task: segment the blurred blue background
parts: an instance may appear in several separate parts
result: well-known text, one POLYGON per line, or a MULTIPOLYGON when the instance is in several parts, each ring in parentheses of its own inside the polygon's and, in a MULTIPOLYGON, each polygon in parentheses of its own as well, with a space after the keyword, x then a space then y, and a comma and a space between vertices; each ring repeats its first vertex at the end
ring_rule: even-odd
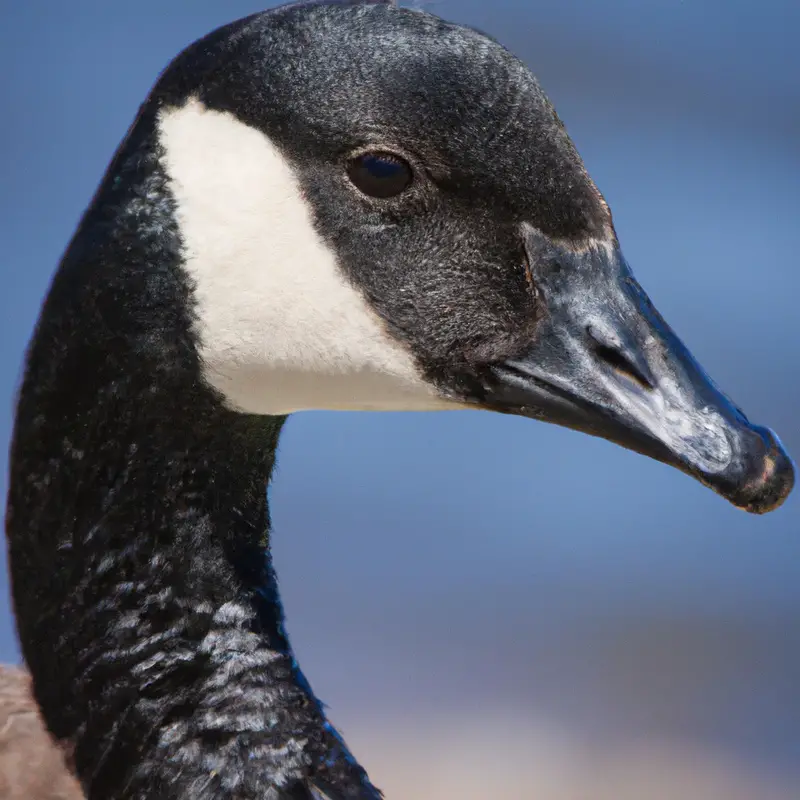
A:
MULTIPOLYGON (((591 741, 659 742, 709 753, 800 790, 800 491, 777 512, 762 518, 746 515, 675 471, 597 440, 535 422, 461 411, 448 414, 303 414, 291 419, 285 431, 272 499, 276 557, 292 638, 304 669, 361 756, 379 730, 450 730, 481 740, 482 721, 533 719, 591 741)), ((800 274, 797 243, 800 220, 800 5, 794 0, 636 0, 460 0, 421 4, 437 14, 484 29, 518 53, 540 78, 610 205, 626 256, 658 307, 719 384, 757 421, 774 426, 794 455, 800 454, 800 274)), ((130 3, 3 0, 0 18, 0 279, 0 397, 0 450, 7 447, 22 356, 52 272, 116 145, 160 70, 179 49, 216 26, 264 7, 253 0, 140 0, 130 3)), ((0 620, 0 661, 19 659, 5 591, 0 620)), ((495 746, 514 724, 501 721, 482 744, 495 746)), ((516 762, 520 779, 529 786, 529 764, 516 762)))

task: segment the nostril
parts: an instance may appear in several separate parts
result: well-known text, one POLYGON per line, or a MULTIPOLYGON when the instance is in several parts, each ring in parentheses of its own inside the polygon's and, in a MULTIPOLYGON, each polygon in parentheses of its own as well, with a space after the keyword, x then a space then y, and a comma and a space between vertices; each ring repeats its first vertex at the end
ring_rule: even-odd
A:
POLYGON ((593 346, 594 351, 598 358, 605 362, 617 372, 625 376, 639 385, 644 389, 649 391, 654 389, 653 384, 622 351, 616 348, 594 341, 593 346))
POLYGON ((588 325, 585 330, 590 340, 590 346, 596 356, 617 372, 636 383, 645 390, 652 390, 656 387, 649 369, 643 357, 639 355, 635 341, 623 332, 612 332, 598 328, 593 325, 588 325))

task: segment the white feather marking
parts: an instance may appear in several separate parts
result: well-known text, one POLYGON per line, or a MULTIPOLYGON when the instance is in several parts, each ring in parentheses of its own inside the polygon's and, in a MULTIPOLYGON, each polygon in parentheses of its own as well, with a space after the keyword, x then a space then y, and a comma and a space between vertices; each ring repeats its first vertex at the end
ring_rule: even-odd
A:
POLYGON ((391 335, 360 292, 343 277, 336 256, 313 227, 311 212, 289 162, 267 136, 226 113, 211 110, 196 100, 160 112, 159 134, 185 248, 186 267, 195 284, 205 376, 233 408, 251 413, 282 414, 305 409, 400 410, 437 410, 460 407, 438 396, 435 388, 423 379, 409 351, 391 335))

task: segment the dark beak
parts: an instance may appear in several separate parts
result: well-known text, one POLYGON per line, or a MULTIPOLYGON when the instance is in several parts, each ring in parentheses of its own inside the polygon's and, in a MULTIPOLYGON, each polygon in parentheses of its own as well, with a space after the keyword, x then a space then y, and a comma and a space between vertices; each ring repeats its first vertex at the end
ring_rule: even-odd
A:
POLYGON ((484 403, 495 410, 532 417, 602 437, 677 468, 702 482, 738 507, 754 513, 764 513, 779 507, 794 485, 794 464, 771 429, 751 424, 742 412, 717 388, 654 307, 616 248, 597 245, 578 251, 555 245, 535 230, 526 231, 527 250, 542 311, 535 342, 517 358, 491 367, 484 403))

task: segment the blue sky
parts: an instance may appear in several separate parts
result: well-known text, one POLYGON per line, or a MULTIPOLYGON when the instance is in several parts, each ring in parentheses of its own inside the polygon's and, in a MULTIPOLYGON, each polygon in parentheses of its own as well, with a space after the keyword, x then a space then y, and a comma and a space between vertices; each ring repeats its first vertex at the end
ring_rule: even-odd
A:
MULTIPOLYGON (((800 760, 799 690, 791 676, 800 670, 800 492, 776 513, 760 518, 743 514, 681 474, 606 443, 538 423, 480 414, 304 414, 288 422, 273 497, 276 555, 290 627, 304 666, 327 701, 340 707, 396 708, 408 703, 538 703, 550 692, 553 714, 670 731, 678 724, 662 712, 671 704, 686 708, 681 724, 773 761, 800 760), (674 653, 689 659, 718 658, 715 681, 691 672, 668 698, 633 698, 621 711, 597 660, 612 631, 645 631, 674 623, 674 653), (693 625, 735 632, 736 658, 724 657, 682 634, 693 625), (707 698, 708 715, 688 714, 696 693, 707 698), (759 646, 764 657, 754 662, 748 649, 759 646), (470 649, 478 632, 481 652, 470 649)), ((719 384, 757 421, 774 426, 794 455, 800 454, 800 345, 797 229, 800 218, 800 50, 800 6, 793 2, 566 0, 536 2, 459 0, 423 4, 440 15, 479 26, 513 48, 540 77, 612 208, 625 255, 658 307, 719 384)), ((0 239, 1 243, 0 448, 6 449, 22 355, 51 274, 120 137, 161 68, 181 47, 213 27, 262 7, 246 0, 141 0, 135 3, 29 1, 3 4, 0 32, 0 239)), ((5 591, 0 606, 0 659, 17 659, 5 591)), ((633 658, 632 671, 646 681, 646 668, 633 658)))

